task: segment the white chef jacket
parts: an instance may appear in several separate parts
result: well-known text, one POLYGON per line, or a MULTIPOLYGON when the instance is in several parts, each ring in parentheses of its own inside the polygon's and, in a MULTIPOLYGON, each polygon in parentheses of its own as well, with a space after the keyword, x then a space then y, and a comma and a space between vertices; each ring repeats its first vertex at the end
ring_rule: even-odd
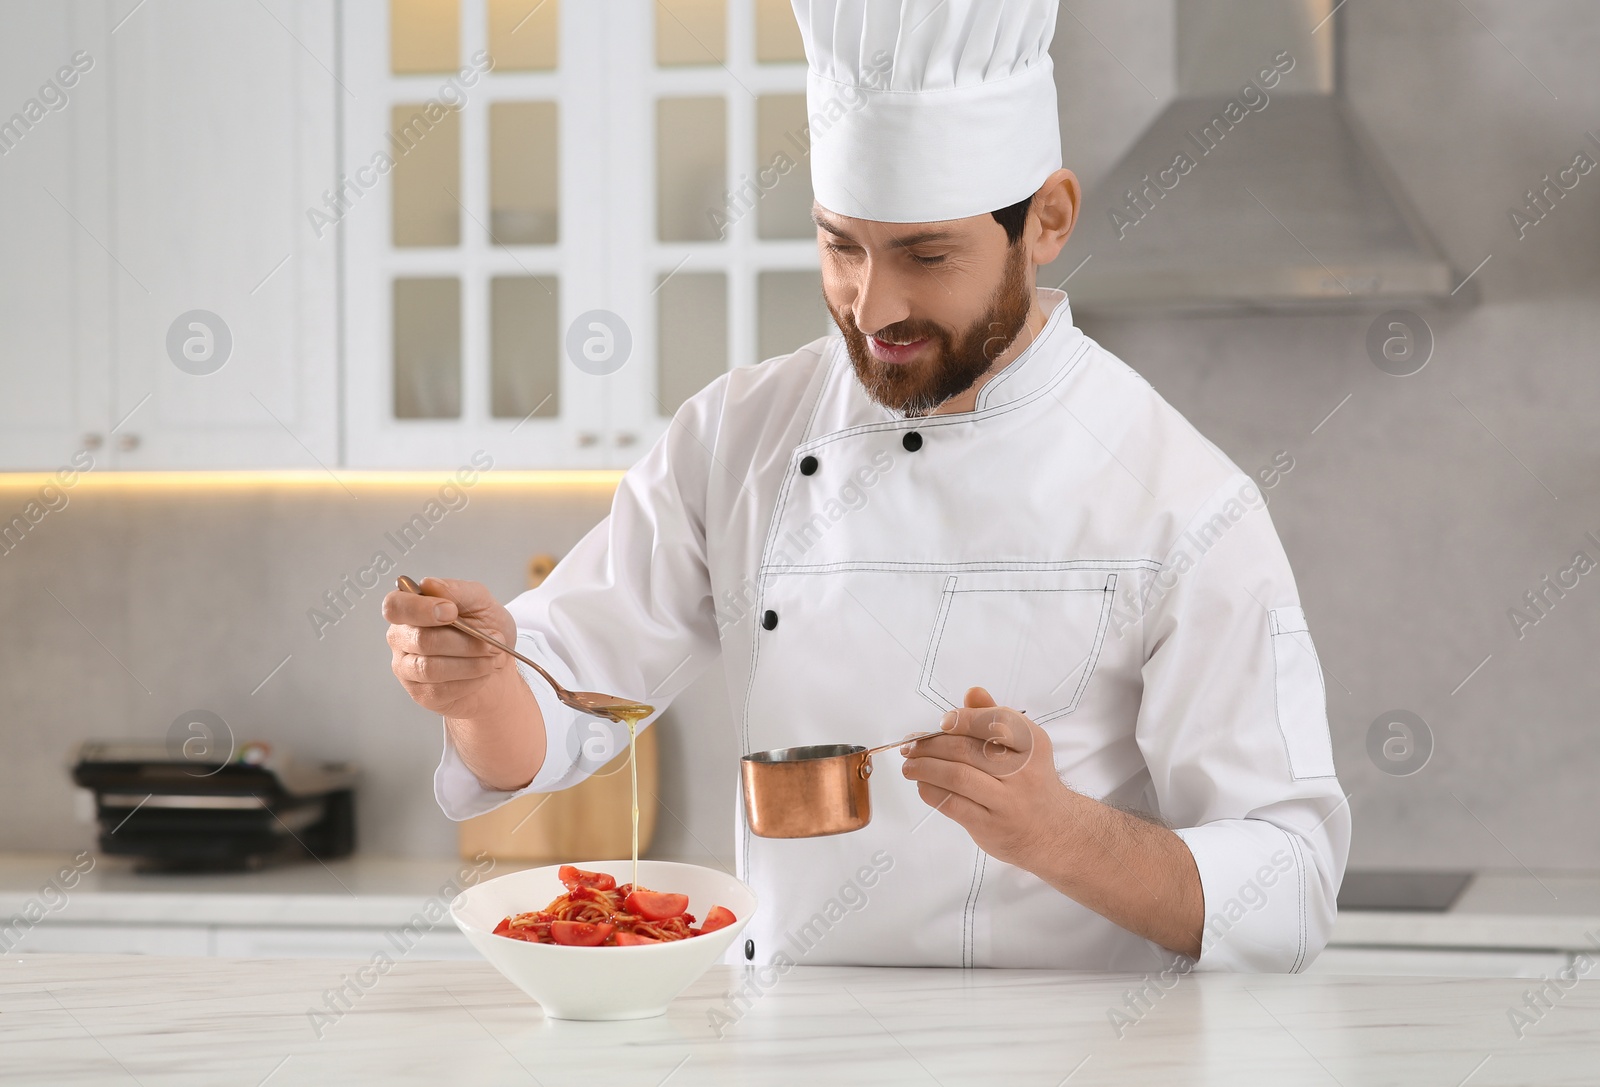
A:
MULTIPOLYGON (((720 653, 743 752, 819 743, 879 743, 932 727, 976 685, 1047 730, 1060 778, 1087 796, 1160 814, 1192 851, 1204 890, 1206 930, 1198 968, 1291 972, 1305 968, 1328 940, 1348 849, 1351 820, 1333 766, 1321 672, 1288 563, 1257 486, 1131 369, 1075 327, 1063 291, 1039 289, 1048 322, 1030 346, 981 388, 974 411, 906 420, 866 397, 837 334, 719 378, 685 403, 660 441, 622 478, 609 515, 575 546, 543 584, 510 603, 522 649, 571 687, 619 692, 664 708, 720 653)), ((737 871, 761 899, 736 956, 766 963, 1043 967, 1142 971, 1175 964, 1171 954, 1069 899, 1030 873, 985 855, 958 824, 923 803, 892 752, 877 756, 871 824, 852 834, 786 841, 754 837, 736 810, 737 871)), ((572 713, 529 673, 548 730, 547 758, 525 792, 557 791, 584 779, 618 748, 596 735, 609 725, 572 713)), ((483 788, 446 737, 434 792, 449 818, 469 818, 520 794, 483 788)))

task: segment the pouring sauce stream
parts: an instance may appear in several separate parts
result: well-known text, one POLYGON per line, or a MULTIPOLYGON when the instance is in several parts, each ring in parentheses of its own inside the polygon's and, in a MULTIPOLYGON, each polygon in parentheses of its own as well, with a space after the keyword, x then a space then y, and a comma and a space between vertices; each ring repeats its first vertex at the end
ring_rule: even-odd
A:
POLYGON ((624 722, 627 726, 629 738, 629 757, 631 784, 631 809, 632 883, 634 887, 638 887, 637 870, 639 846, 639 807, 636 750, 636 739, 637 723, 653 711, 653 707, 641 705, 637 709, 619 710, 615 711, 616 718, 624 722))

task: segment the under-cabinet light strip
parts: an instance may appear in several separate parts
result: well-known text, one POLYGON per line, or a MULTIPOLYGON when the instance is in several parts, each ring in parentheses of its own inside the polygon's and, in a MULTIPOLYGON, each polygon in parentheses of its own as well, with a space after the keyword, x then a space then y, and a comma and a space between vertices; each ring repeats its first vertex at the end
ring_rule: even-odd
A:
MULTIPOLYGON (((126 470, 74 471, 68 467, 65 478, 58 478, 58 472, 0 472, 0 491, 33 490, 51 484, 72 489, 230 489, 275 488, 338 489, 436 487, 454 479, 456 470, 420 471, 340 471, 336 473, 294 470, 230 471, 160 471, 126 470)), ((595 488, 615 489, 623 474, 620 470, 495 470, 479 471, 472 486, 522 489, 595 488)))

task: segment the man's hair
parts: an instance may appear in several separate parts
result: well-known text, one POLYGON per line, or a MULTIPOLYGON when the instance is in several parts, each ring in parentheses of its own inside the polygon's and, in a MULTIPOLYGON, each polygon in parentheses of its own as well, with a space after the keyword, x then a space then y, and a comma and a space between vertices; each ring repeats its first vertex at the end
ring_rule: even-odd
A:
POLYGON ((1008 245, 1015 245, 1021 237, 1031 205, 1032 194, 1019 202, 991 213, 995 219, 1006 231, 1008 245))

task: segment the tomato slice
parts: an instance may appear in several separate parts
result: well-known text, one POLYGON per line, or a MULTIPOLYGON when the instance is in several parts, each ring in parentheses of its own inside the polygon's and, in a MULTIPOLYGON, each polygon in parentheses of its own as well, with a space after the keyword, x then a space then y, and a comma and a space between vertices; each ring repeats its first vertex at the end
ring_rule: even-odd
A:
POLYGON ((612 940, 616 946, 632 946, 661 943, 663 941, 631 932, 616 932, 612 940))
POLYGON ((701 935, 727 926, 737 921, 735 915, 729 910, 720 906, 714 906, 707 914, 700 930, 701 935))
POLYGON ((549 920, 543 912, 528 912, 507 916, 494 928, 494 934, 527 942, 549 942, 549 920))
POLYGON ((564 865, 558 869, 558 879, 569 888, 580 885, 600 890, 611 890, 616 888, 616 879, 608 874, 582 870, 570 865, 564 865))
POLYGON ((616 927, 608 923, 590 923, 559 920, 551 923, 550 928, 551 936, 557 944, 569 946, 594 946, 603 944, 616 927))
POLYGON ((640 890, 634 890, 627 896, 625 907, 628 912, 650 921, 661 921, 680 916, 686 912, 689 900, 687 895, 640 890))
POLYGON ((549 923, 538 923, 521 926, 512 926, 503 921, 495 930, 495 934, 516 940, 533 943, 550 942, 548 938, 549 930, 549 923))

